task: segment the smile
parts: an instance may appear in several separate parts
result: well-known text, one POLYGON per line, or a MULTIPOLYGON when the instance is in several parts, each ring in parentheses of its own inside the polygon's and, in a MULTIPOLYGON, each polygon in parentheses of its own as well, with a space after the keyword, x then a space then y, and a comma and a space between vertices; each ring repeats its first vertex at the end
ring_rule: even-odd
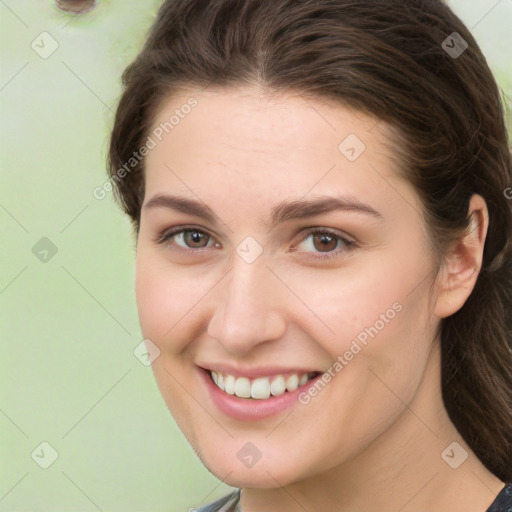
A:
POLYGON ((271 396, 276 397, 282 395, 287 392, 292 392, 304 385, 310 380, 319 375, 319 372, 295 373, 282 374, 266 377, 251 378, 242 376, 236 377, 232 375, 210 370, 210 375, 215 385, 227 394, 242 398, 261 400, 267 399, 271 396))

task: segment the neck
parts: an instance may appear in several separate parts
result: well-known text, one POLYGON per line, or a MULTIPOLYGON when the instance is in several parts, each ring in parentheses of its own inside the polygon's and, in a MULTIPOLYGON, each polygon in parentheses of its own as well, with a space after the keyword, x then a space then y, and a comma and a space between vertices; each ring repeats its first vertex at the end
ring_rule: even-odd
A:
POLYGON ((443 404, 441 392, 440 357, 438 344, 434 344, 424 376, 416 394, 393 425, 355 458, 339 466, 310 478, 284 487, 272 489, 244 489, 241 500, 242 510, 246 512, 266 511, 273 512, 284 510, 291 512, 322 510, 326 512, 356 512, 375 510, 382 512, 428 512, 449 510, 453 512, 481 512, 486 510, 505 484, 487 470, 463 440, 451 421, 443 404), (453 469, 444 459, 455 465, 464 455, 463 449, 469 456, 457 469, 453 469))

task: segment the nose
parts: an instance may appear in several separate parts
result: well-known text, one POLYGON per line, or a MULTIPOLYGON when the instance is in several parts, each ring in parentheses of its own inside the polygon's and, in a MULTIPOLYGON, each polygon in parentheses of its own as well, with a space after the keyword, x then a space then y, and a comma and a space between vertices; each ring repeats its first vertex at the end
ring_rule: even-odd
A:
POLYGON ((267 266, 263 258, 250 264, 237 257, 230 271, 221 282, 212 298, 214 306, 214 311, 208 325, 208 335, 222 344, 225 350, 235 356, 243 356, 262 343, 282 338, 287 328, 287 324, 283 311, 284 301, 280 294, 276 292, 280 285, 279 281, 267 266))

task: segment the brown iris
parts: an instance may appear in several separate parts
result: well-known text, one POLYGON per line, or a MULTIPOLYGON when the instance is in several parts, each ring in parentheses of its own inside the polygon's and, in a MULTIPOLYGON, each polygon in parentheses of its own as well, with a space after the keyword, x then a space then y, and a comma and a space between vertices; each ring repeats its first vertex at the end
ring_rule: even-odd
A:
POLYGON ((186 245, 192 248, 202 248, 207 246, 209 237, 205 234, 198 231, 193 230, 183 231, 183 238, 186 245), (196 245, 201 243, 206 242, 204 245, 196 245))
POLYGON ((337 238, 333 235, 326 233, 319 234, 315 234, 313 237, 313 243, 316 249, 322 252, 328 252, 336 249, 337 243, 337 238), (318 241, 319 245, 316 245, 318 241))

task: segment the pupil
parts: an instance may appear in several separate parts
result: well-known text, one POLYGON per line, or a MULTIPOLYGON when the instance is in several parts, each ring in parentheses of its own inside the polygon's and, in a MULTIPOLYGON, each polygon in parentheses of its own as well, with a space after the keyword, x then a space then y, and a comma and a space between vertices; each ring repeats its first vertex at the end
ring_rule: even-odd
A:
POLYGON ((324 252, 328 252, 330 250, 334 249, 336 245, 336 241, 334 237, 331 235, 325 234, 321 234, 323 235, 316 235, 315 238, 316 241, 320 241, 321 244, 320 251, 324 252), (329 244, 333 245, 332 244, 333 240, 334 242, 334 247, 329 247, 329 244))
POLYGON ((191 241, 192 243, 199 244, 200 243, 203 236, 201 233, 192 231, 190 233, 189 231, 189 236, 192 240, 191 241))

